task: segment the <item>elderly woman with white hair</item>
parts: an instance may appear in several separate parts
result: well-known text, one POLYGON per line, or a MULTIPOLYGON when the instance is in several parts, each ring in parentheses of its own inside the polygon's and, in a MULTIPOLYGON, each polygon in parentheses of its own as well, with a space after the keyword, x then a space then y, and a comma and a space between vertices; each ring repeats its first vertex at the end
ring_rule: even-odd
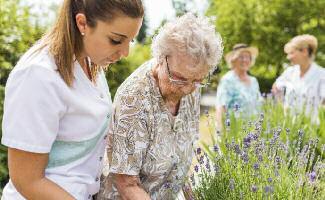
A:
POLYGON ((227 63, 231 70, 223 76, 217 89, 216 106, 216 114, 217 128, 220 130, 222 127, 222 119, 224 114, 234 111, 238 111, 242 116, 246 117, 250 117, 255 114, 257 114, 260 103, 262 99, 259 88, 259 85, 256 78, 248 74, 249 69, 253 66, 256 58, 258 54, 258 49, 255 47, 251 47, 245 44, 237 44, 233 47, 232 51, 225 55, 225 59, 227 63))
POLYGON ((127 78, 117 91, 114 101, 114 109, 110 124, 107 150, 109 170, 108 176, 103 181, 98 199, 173 199, 183 191, 187 176, 194 154, 194 145, 198 139, 199 129, 200 99, 200 88, 208 84, 210 73, 221 59, 223 50, 221 37, 215 32, 215 28, 206 17, 197 17, 189 13, 171 22, 166 23, 160 30, 157 36, 153 39, 152 46, 153 58, 141 66, 127 78))
POLYGON ((314 61, 317 49, 317 39, 311 35, 306 34, 302 35, 299 35, 293 38, 285 45, 284 50, 287 55, 287 58, 293 66, 287 68, 280 77, 278 77, 272 88, 272 92, 276 95, 280 96, 284 96, 284 102, 285 108, 290 108, 293 113, 298 114, 303 112, 311 117, 312 122, 318 123, 318 107, 324 104, 325 94, 325 69, 315 63, 314 61))

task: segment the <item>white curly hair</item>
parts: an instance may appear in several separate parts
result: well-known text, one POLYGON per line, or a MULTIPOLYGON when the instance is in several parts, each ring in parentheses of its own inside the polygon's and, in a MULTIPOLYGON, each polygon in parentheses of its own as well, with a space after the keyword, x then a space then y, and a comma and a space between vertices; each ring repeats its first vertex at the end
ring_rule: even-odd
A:
POLYGON ((198 63, 210 66, 210 72, 214 70, 216 66, 220 61, 222 57, 223 51, 223 47, 222 40, 220 34, 216 32, 215 27, 211 22, 208 17, 202 16, 197 17, 191 13, 187 13, 182 16, 177 18, 173 21, 167 23, 161 27, 157 35, 153 39, 151 47, 153 57, 157 58, 159 60, 164 58, 172 53, 175 53, 175 51, 181 55, 185 55, 197 60, 197 64, 198 63))

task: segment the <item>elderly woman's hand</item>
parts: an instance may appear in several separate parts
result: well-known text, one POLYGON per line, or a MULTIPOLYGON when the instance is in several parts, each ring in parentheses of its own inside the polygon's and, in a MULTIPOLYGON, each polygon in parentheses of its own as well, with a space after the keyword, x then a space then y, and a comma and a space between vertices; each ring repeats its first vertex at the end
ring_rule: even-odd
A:
POLYGON ((113 182, 114 182, 117 189, 123 200, 150 200, 150 196, 148 195, 146 191, 145 192, 141 186, 141 184, 140 180, 138 176, 127 175, 123 174, 113 174, 113 182))

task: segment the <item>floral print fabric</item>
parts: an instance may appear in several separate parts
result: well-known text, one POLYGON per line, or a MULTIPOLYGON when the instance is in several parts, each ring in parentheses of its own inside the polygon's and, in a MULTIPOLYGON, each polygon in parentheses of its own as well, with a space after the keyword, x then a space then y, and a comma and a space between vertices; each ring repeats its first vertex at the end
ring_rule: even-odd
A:
POLYGON ((253 115, 257 113, 261 104, 262 98, 259 90, 259 86, 257 81, 255 77, 250 76, 250 85, 246 85, 241 82, 236 74, 231 70, 224 75, 221 80, 217 90, 216 107, 223 106, 229 111, 236 109, 239 109, 240 113, 244 114, 245 116, 249 116, 253 115))
POLYGON ((138 68, 121 86, 118 90, 114 102, 114 108, 109 129, 109 135, 107 151, 109 167, 109 175, 103 180, 99 194, 99 199, 118 199, 119 195, 112 181, 111 173, 113 173, 139 176, 143 189, 150 195, 151 199, 174 199, 181 190, 183 186, 193 158, 193 144, 198 139, 200 104, 199 106, 200 94, 199 89, 181 99, 179 110, 177 116, 172 116, 166 106, 151 72, 151 68, 155 65, 155 61, 151 60, 138 68))

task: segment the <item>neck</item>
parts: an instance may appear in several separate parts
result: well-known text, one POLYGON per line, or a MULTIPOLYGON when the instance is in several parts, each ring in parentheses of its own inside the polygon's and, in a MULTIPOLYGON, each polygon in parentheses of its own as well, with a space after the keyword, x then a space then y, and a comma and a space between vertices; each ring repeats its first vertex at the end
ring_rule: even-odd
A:
POLYGON ((246 80, 248 77, 247 71, 238 69, 238 67, 235 67, 234 70, 235 74, 242 80, 246 80))
POLYGON ((92 64, 91 63, 87 63, 88 61, 86 56, 79 56, 78 58, 77 56, 77 61, 78 61, 82 69, 90 81, 93 81, 93 78, 91 68, 90 68, 92 64))
POLYGON ((303 77, 309 69, 312 63, 312 61, 308 60, 307 61, 299 64, 300 68, 300 77, 303 77))

